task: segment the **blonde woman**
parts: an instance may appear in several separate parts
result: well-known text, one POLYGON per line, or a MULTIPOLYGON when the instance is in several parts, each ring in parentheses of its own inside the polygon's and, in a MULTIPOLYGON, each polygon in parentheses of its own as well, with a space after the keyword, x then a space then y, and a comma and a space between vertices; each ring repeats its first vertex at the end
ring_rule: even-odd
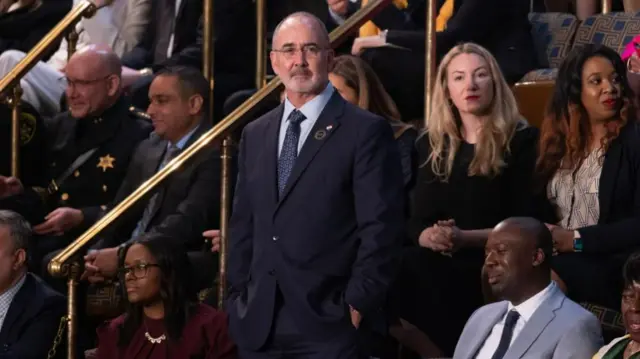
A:
MULTIPOLYGON (((494 58, 487 50, 475 44, 467 43, 455 47, 444 57, 439 67, 433 97, 433 110, 429 117, 426 130, 417 141, 420 166, 412 200, 412 211, 409 223, 409 236, 420 245, 405 252, 405 266, 392 296, 393 313, 424 332, 445 355, 451 355, 466 321, 473 311, 483 304, 481 285, 481 270, 484 254, 484 246, 490 229, 507 217, 531 215, 533 211, 531 193, 536 156, 537 129, 528 126, 519 114, 515 99, 494 58)), ((434 353, 420 353, 424 356, 434 353)))

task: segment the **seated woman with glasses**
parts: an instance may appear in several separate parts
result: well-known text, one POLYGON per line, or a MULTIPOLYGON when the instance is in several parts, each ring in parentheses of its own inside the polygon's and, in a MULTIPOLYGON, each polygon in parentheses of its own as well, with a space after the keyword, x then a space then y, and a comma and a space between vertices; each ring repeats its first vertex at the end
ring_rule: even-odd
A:
POLYGON ((172 245, 172 241, 157 234, 149 234, 142 237, 123 248, 120 255, 120 282, 126 290, 126 313, 99 328, 97 355, 98 359, 189 359, 193 358, 214 359, 229 359, 237 357, 235 345, 231 341, 228 335, 226 315, 204 304, 198 304, 196 292, 192 287, 191 268, 185 251, 172 245))

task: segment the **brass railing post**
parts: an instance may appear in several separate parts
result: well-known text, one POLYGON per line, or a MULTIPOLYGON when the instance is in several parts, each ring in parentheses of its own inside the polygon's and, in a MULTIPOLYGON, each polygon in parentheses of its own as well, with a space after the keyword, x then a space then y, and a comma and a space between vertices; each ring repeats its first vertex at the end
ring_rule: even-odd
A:
POLYGON ((231 166, 233 143, 231 136, 227 136, 222 142, 221 157, 221 182, 220 225, 220 238, 219 261, 218 301, 218 308, 222 309, 227 287, 226 280, 228 233, 228 225, 231 208, 231 166))
POLYGON ((602 4, 601 9, 602 14, 606 14, 611 12, 612 8, 612 0, 602 0, 602 4))
POLYGON ((67 58, 68 62, 76 51, 78 38, 79 36, 74 25, 70 29, 66 37, 67 41, 67 53, 68 51, 67 58))
POLYGON ((209 83, 209 100, 208 109, 209 113, 207 115, 210 123, 214 123, 215 119, 213 119, 214 99, 214 60, 215 51, 213 41, 214 43, 214 0, 203 0, 203 24, 204 28, 203 57, 203 74, 209 83))
POLYGON ((76 298, 77 280, 80 274, 80 265, 78 262, 74 262, 69 265, 69 275, 67 283, 68 287, 67 316, 67 323, 68 329, 67 334, 68 338, 67 343, 67 359, 76 359, 77 318, 76 315, 77 306, 76 298))
POLYGON ((22 92, 20 85, 19 84, 13 87, 10 102, 12 110, 12 115, 11 134, 12 138, 11 147, 11 175, 14 177, 20 177, 20 171, 20 122, 21 112, 20 107, 22 92))
POLYGON ((260 89, 266 85, 266 59, 267 55, 266 50, 266 17, 265 13, 266 7, 266 0, 256 0, 256 41, 257 39, 256 48, 256 89, 260 89))
POLYGON ((428 0, 426 17, 427 21, 425 41, 426 41, 425 52, 425 101, 424 126, 426 127, 432 109, 431 102, 433 87, 437 69, 436 68, 437 55, 436 54, 436 41, 435 18, 437 15, 437 7, 436 0, 428 0))

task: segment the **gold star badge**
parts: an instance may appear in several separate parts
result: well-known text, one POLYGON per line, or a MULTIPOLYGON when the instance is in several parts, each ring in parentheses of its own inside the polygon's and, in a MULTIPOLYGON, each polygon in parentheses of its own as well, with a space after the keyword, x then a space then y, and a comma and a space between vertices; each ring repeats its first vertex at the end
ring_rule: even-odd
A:
POLYGON ((101 157, 99 158, 99 162, 97 166, 98 167, 103 169, 103 172, 106 172, 107 168, 114 168, 114 163, 116 159, 110 156, 110 154, 105 155, 107 156, 101 157))

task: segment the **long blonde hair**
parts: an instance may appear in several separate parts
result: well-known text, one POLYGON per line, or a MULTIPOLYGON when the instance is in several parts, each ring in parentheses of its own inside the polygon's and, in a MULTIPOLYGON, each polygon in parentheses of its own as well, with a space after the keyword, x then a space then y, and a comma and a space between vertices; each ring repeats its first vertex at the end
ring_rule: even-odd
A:
POLYGON ((454 47, 445 55, 438 68, 432 96, 432 110, 428 118, 426 129, 422 135, 428 136, 431 152, 423 166, 430 162, 432 170, 442 181, 447 181, 451 174, 456 153, 463 140, 459 112, 450 99, 447 84, 447 69, 452 60, 460 54, 476 54, 485 60, 489 67, 493 82, 494 94, 489 111, 491 120, 482 123, 474 155, 468 170, 470 176, 479 175, 491 177, 498 175, 505 165, 504 154, 509 151, 509 143, 519 123, 526 124, 519 113, 515 97, 507 84, 495 59, 485 48, 473 43, 464 43, 454 47))

